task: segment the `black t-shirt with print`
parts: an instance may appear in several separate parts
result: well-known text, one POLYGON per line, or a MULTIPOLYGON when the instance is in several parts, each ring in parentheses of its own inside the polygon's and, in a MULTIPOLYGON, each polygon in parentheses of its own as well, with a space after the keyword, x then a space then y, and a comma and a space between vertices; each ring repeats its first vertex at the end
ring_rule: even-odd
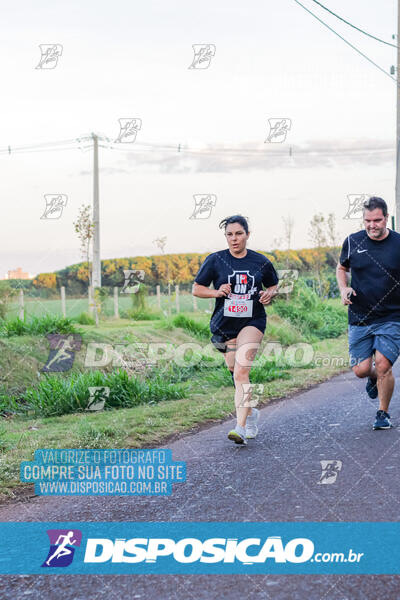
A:
POLYGON ((208 287, 212 282, 215 289, 219 289, 222 284, 231 283, 231 292, 228 297, 216 298, 215 307, 210 322, 211 333, 237 332, 252 320, 266 320, 265 309, 259 299, 259 292, 263 290, 263 285, 267 288, 278 283, 278 276, 271 262, 263 255, 248 248, 245 257, 237 258, 230 253, 229 249, 211 253, 204 261, 195 278, 195 282, 208 287))
POLYGON ((351 303, 348 313, 349 325, 368 325, 379 322, 400 321, 400 234, 390 229, 388 236, 380 241, 372 240, 364 229, 348 236, 343 244, 340 257, 340 264, 351 269, 351 286, 357 294, 350 297, 351 303))

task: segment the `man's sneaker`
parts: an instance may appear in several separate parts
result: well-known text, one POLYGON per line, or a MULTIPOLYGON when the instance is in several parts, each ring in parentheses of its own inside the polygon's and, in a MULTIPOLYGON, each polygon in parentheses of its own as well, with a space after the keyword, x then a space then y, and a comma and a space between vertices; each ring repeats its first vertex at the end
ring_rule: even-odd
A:
POLYGON ((235 428, 228 433, 228 438, 233 441, 237 444, 242 444, 246 445, 247 444, 245 429, 237 425, 235 428))
POLYGON ((246 424, 246 438, 251 439, 255 438, 257 436, 258 430, 257 422, 258 422, 260 415, 259 410, 255 408, 252 408, 252 414, 247 417, 246 424))
POLYGON ((390 415, 386 412, 383 410, 378 410, 376 415, 376 419, 373 428, 374 430, 381 429, 388 429, 392 427, 394 427, 393 426, 390 420, 390 415))
POLYGON ((377 398, 378 394, 378 391, 376 383, 377 383, 377 379, 375 378, 368 377, 366 388, 367 393, 370 398, 373 399, 377 398))

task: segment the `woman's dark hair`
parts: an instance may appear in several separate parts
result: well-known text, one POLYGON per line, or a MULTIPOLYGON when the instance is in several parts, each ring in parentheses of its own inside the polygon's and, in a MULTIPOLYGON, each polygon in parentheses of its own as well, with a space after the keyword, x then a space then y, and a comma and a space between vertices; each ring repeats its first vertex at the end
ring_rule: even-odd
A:
POLYGON ((387 205, 385 201, 381 198, 379 197, 373 196, 363 203, 363 208, 371 211, 377 208, 380 208, 384 217, 387 216, 388 212, 387 205))
POLYGON ((219 224, 219 228, 223 228, 226 230, 227 225, 234 223, 239 223, 244 229, 247 235, 249 231, 247 218, 241 215, 233 215, 222 220, 219 224))

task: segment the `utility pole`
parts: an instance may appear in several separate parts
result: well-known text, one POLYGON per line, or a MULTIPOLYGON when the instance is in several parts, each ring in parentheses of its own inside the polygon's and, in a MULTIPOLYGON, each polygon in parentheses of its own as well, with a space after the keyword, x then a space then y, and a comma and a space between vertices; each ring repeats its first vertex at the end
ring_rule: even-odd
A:
POLYGON ((98 159, 98 136, 92 133, 93 145, 93 222, 94 226, 93 237, 93 256, 92 279, 93 288, 101 287, 101 271, 100 248, 100 221, 99 198, 99 182, 98 159))
POLYGON ((396 185, 395 190, 396 212, 396 217, 395 221, 396 231, 400 232, 400 85, 399 87, 400 79, 399 71, 400 65, 400 41, 399 37, 400 33, 400 0, 398 0, 398 16, 397 39, 397 96, 396 94, 397 107, 396 140, 396 185))

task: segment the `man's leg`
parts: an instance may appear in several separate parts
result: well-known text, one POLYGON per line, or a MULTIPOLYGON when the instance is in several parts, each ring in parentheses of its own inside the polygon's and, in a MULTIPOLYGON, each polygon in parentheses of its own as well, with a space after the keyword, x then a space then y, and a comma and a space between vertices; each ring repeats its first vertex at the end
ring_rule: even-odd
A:
POLYGON ((378 394, 380 403, 379 409, 387 412, 392 396, 395 382, 392 371, 392 363, 378 350, 376 350, 375 363, 375 367, 377 379, 378 394))
POLYGON ((356 376, 360 378, 370 377, 376 378, 375 369, 372 365, 372 356, 369 357, 353 367, 352 369, 356 376))

